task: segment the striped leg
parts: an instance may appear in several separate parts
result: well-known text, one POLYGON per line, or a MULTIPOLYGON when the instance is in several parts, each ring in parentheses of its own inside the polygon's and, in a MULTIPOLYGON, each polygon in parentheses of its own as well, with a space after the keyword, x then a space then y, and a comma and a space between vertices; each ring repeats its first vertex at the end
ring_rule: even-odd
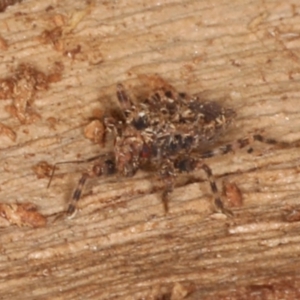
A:
POLYGON ((160 176, 163 181, 164 181, 165 185, 165 187, 162 195, 162 199, 165 213, 167 214, 169 210, 169 204, 168 206, 169 200, 169 194, 172 193, 172 192, 174 188, 174 179, 176 175, 174 169, 173 165, 170 160, 166 160, 166 161, 162 163, 160 172, 160 176))
POLYGON ((97 177, 104 175, 111 175, 115 173, 116 173, 116 169, 114 161, 110 159, 106 159, 105 161, 95 164, 91 173, 83 173, 73 194, 73 196, 66 212, 70 219, 71 218, 75 215, 77 202, 80 200, 81 196, 86 180, 90 178, 97 177))
POLYGON ((251 144, 255 141, 261 142, 262 143, 274 145, 283 148, 290 147, 291 145, 290 143, 278 141, 274 139, 268 138, 265 137, 259 134, 257 134, 241 139, 239 139, 232 143, 224 145, 216 149, 208 151, 205 152, 200 155, 200 158, 207 158, 215 156, 227 154, 227 153, 236 151, 250 145, 251 144))
POLYGON ((81 196, 85 183, 88 178, 91 178, 93 174, 84 173, 81 177, 75 190, 72 197, 71 202, 70 202, 66 213, 70 218, 74 216, 75 215, 76 207, 76 203, 80 200, 81 196))
POLYGON ((225 208, 220 196, 211 168, 206 164, 201 161, 202 160, 198 161, 190 157, 186 157, 188 158, 183 158, 175 162, 174 166, 177 169, 181 172, 189 172, 193 171, 197 169, 202 169, 206 174, 208 180, 210 184, 210 186, 214 199, 214 205, 217 211, 221 212, 226 215, 232 217, 233 213, 229 210, 225 208))
POLYGON ((213 193, 214 199, 214 205, 217 211, 219 211, 228 216, 232 217, 233 215, 233 214, 230 210, 225 208, 220 196, 220 194, 216 185, 215 179, 213 175, 212 170, 205 164, 200 164, 200 166, 198 167, 202 168, 205 172, 209 181, 212 193, 213 193))

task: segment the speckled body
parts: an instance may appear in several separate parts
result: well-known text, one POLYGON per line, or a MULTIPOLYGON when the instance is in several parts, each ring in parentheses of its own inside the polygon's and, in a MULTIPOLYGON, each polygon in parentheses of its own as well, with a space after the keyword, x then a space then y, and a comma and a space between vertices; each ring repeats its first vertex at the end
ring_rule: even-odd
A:
POLYGON ((122 172, 126 176, 132 176, 144 163, 158 165, 167 160, 177 160, 193 153, 199 153, 209 145, 218 134, 228 126, 235 114, 233 110, 229 109, 225 109, 215 102, 208 102, 202 101, 196 96, 192 97, 183 93, 178 93, 171 86, 167 86, 167 89, 162 88, 156 91, 145 99, 134 104, 128 97, 122 85, 118 85, 118 97, 120 104, 125 116, 125 125, 122 121, 123 130, 116 130, 117 136, 114 150, 116 157, 116 163, 119 172, 122 172))
POLYGON ((224 148, 211 151, 206 151, 220 133, 226 129, 236 114, 233 110, 225 108, 213 101, 204 101, 196 96, 191 96, 185 93, 179 93, 170 85, 160 78, 160 86, 153 91, 149 96, 143 99, 139 99, 134 103, 121 83, 117 85, 117 96, 121 111, 122 118, 108 117, 104 118, 105 131, 114 134, 114 148, 103 157, 100 162, 95 163, 92 172, 83 174, 74 193, 73 197, 66 214, 72 215, 76 207, 76 202, 80 199, 83 187, 88 178, 96 176, 106 176, 117 173, 130 178, 140 169, 156 170, 159 176, 165 185, 162 197, 166 213, 168 209, 168 196, 173 190, 177 173, 186 172, 191 172, 196 169, 203 169, 207 176, 215 199, 215 205, 219 211, 227 213, 220 199, 211 169, 202 160, 219 152, 226 153, 232 150, 232 145, 228 145, 224 148))

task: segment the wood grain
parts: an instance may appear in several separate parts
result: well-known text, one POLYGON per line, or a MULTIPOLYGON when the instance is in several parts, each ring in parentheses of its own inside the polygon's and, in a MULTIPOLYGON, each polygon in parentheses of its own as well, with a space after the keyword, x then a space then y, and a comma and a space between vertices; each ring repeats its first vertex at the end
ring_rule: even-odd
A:
POLYGON ((180 1, 173 0, 157 1, 122 0, 118 1, 45 1, 27 0, 7 8, 0 16, 1 40, 7 47, 0 47, 0 73, 3 78, 10 76, 20 63, 29 63, 47 74, 58 62, 63 68, 61 81, 52 83, 47 90, 37 92, 32 107, 41 117, 31 124, 22 124, 5 109, 13 100, 0 100, 0 122, 15 131, 16 141, 0 131, 0 189, 1 203, 33 203, 48 220, 47 226, 40 228, 19 227, 4 223, 0 237, 0 299, 295 299, 300 298, 298 269, 300 265, 299 222, 291 217, 298 214, 300 182, 298 148, 279 149, 255 143, 252 154, 242 151, 206 160, 215 174, 220 190, 224 179, 238 185, 243 195, 243 205, 234 209, 235 218, 230 219, 213 213, 209 187, 202 172, 194 174, 202 180, 175 189, 170 204, 170 214, 164 215, 158 181, 147 173, 140 172, 133 178, 94 179, 88 182, 83 199, 79 203, 79 211, 74 219, 55 218, 65 209, 82 171, 91 168, 92 164, 67 164, 59 167, 50 189, 46 189, 48 178, 39 178, 32 168, 42 161, 49 163, 87 158, 106 150, 84 138, 84 126, 94 117, 116 106, 115 87, 117 82, 123 82, 135 96, 150 90, 143 79, 145 75, 158 74, 182 91, 200 94, 203 99, 212 99, 237 110, 237 120, 225 136, 220 137, 219 144, 243 137, 256 131, 281 141, 292 142, 300 140, 299 79, 299 1, 246 1, 242 0, 180 1))

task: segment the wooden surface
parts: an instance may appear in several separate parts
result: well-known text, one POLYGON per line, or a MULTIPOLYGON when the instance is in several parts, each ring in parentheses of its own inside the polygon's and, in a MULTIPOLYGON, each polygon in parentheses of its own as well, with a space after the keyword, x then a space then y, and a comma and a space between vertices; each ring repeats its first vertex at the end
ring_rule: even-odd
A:
POLYGON ((299 18, 300 6, 298 1, 246 1, 242 0, 180 1, 173 0, 155 1, 150 0, 96 1, 89 3, 82 1, 45 1, 25 0, 0 13, 0 33, 6 44, 2 40, 0 52, 0 73, 2 77, 9 77, 20 63, 29 63, 46 74, 52 70, 54 64, 62 66, 61 80, 51 83, 48 89, 37 92, 32 108, 41 116, 30 124, 22 124, 7 111, 6 107, 12 103, 11 99, 1 100, 0 121, 16 133, 16 141, 2 131, 0 149, 0 198, 3 203, 34 203, 42 214, 48 217, 48 226, 41 228, 19 227, 3 221, 0 237, 0 299, 296 299, 300 298, 299 282, 300 250, 299 222, 287 222, 293 212, 297 215, 300 185, 299 164, 299 148, 280 149, 255 143, 252 155, 242 151, 206 160, 215 174, 220 189, 224 180, 236 183, 243 193, 243 206, 233 209, 235 217, 231 219, 213 213, 210 190, 202 172, 196 173, 203 180, 176 189, 171 198, 169 215, 164 215, 159 189, 152 190, 160 184, 148 174, 140 172, 133 178, 94 179, 88 182, 83 199, 79 203, 79 211, 73 219, 54 218, 65 209, 82 171, 90 169, 92 164, 60 166, 49 189, 47 178, 38 179, 32 168, 41 161, 50 163, 91 157, 105 150, 84 137, 84 127, 92 117, 115 105, 115 84, 122 81, 134 94, 149 89, 140 76, 158 73, 181 91, 200 93, 203 99, 213 99, 237 111, 236 121, 226 135, 220 137, 219 143, 231 141, 257 131, 275 139, 292 142, 300 139, 299 84, 300 63, 299 58, 299 18), (62 35, 52 44, 42 38, 46 30, 52 30, 57 26, 62 29, 62 35))

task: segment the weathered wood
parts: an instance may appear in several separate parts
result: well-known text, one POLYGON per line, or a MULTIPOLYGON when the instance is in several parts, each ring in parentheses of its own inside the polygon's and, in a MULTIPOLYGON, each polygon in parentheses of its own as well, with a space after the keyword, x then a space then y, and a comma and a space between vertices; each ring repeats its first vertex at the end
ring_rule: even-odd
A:
MULTIPOLYGON (((0 14, 1 42, 1 77, 8 77, 19 63, 29 63, 48 74, 55 62, 63 65, 62 80, 51 83, 48 90, 38 92, 31 107, 42 117, 31 124, 22 124, 4 108, 12 103, 10 99, 0 101, 0 121, 16 132, 16 141, 2 131, 0 151, 1 165, 0 179, 1 187, 0 196, 3 203, 35 203, 42 214, 48 216, 48 225, 42 228, 8 226, 1 229, 0 282, 0 299, 182 299, 187 294, 185 299, 300 299, 298 268, 300 264, 299 222, 287 222, 286 217, 294 209, 299 209, 299 148, 280 149, 255 143, 252 155, 244 151, 206 160, 217 177, 217 183, 220 189, 224 180, 234 182, 241 189, 244 198, 242 207, 234 209, 235 217, 231 219, 212 213, 211 196, 208 184, 204 181, 176 188, 171 198, 169 214, 165 216, 157 183, 150 174, 140 173, 129 179, 95 179, 88 182, 84 197, 79 203, 79 211, 73 220, 54 217, 64 211, 82 170, 91 168, 93 164, 60 166, 49 189, 47 178, 38 179, 32 168, 42 160, 50 163, 91 157, 105 150, 84 137, 84 126, 94 116, 115 105, 115 84, 120 81, 131 87, 134 94, 146 91, 145 82, 140 76, 157 73, 180 90, 200 94, 205 99, 213 99, 235 109, 239 115, 229 133, 220 138, 220 143, 231 141, 257 131, 276 139, 291 142, 300 140, 299 79, 299 5, 298 1, 204 1, 94 1, 89 4, 83 1, 49 1, 23 0, 0 14), (44 31, 57 27, 62 28, 62 36, 50 43, 44 31)), ((199 171, 198 176, 204 180, 204 174, 199 171)))

